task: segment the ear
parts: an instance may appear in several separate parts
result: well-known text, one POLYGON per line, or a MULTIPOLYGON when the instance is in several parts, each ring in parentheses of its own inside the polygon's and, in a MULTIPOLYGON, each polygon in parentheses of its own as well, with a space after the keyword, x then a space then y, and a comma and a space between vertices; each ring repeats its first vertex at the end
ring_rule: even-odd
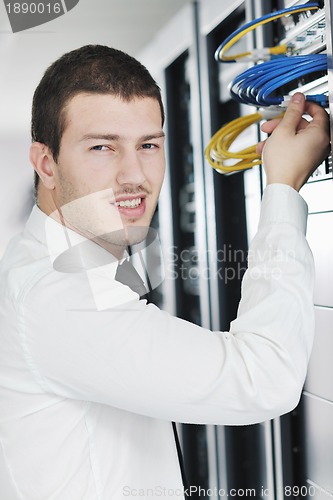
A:
POLYGON ((33 167, 38 175, 40 179, 43 184, 47 189, 52 190, 55 188, 55 182, 54 167, 55 163, 52 154, 49 149, 45 144, 38 142, 32 142, 30 149, 30 161, 33 167))

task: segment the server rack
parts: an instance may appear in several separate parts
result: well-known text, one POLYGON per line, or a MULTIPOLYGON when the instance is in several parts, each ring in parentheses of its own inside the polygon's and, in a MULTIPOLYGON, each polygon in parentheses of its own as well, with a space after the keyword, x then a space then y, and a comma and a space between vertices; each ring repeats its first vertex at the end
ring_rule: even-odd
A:
MULTIPOLYGON (((168 175, 160 203, 160 225, 162 244, 177 251, 179 256, 165 259, 170 273, 166 273, 162 307, 180 316, 212 329, 227 329, 235 314, 239 298, 243 264, 239 256, 244 256, 257 227, 261 197, 265 182, 264 175, 259 167, 227 177, 212 170, 203 160, 203 150, 213 132, 225 122, 250 111, 230 100, 226 87, 235 72, 241 72, 240 67, 224 67, 213 60, 213 52, 220 41, 241 24, 271 11, 305 3, 299 0, 203 0, 187 5, 139 57, 150 70, 162 88, 169 118, 167 124, 169 141, 167 145, 168 175), (173 279, 180 274, 178 266, 182 263, 179 253, 188 259, 186 270, 192 277, 186 284, 173 279), (223 267, 234 271, 232 283, 226 283, 223 267)), ((300 404, 294 411, 280 418, 253 426, 233 427, 184 427, 181 431, 190 484, 202 486, 208 497, 222 499, 232 490, 240 497, 248 496, 270 500, 284 500, 290 498, 332 498, 333 440, 331 423, 333 414, 332 372, 330 354, 333 343, 333 280, 332 239, 329 229, 332 225, 333 200, 332 165, 330 160, 319 167, 301 191, 309 206, 308 238, 314 253, 317 276, 315 296, 317 331, 307 379, 300 404)), ((257 30, 244 41, 250 48, 276 44, 285 38, 294 38, 303 53, 326 52, 332 59, 332 39, 331 24, 333 0, 322 2, 320 12, 308 18, 294 16, 289 23, 276 23, 257 30)), ((331 68, 327 75, 314 75, 296 84, 301 91, 327 93, 333 108, 331 68)), ((260 139, 260 132, 252 126, 243 141, 253 143, 260 139)), ((293 87, 287 87, 286 92, 293 92, 293 87)))

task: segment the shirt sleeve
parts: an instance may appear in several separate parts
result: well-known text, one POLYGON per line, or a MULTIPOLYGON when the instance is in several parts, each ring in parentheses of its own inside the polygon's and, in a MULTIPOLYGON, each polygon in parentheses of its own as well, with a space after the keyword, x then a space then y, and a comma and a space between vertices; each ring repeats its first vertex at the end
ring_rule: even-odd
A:
MULTIPOLYGON (((22 302, 19 313, 22 341, 27 362, 43 390, 68 398, 85 400, 108 405, 147 416, 181 422, 232 425, 249 424, 273 418, 294 408, 298 402, 304 381, 314 333, 313 289, 314 269, 312 255, 305 238, 307 207, 300 195, 287 185, 269 185, 264 192, 259 229, 249 249, 249 265, 243 279, 241 300, 237 317, 232 323, 229 332, 214 332, 174 317, 152 305, 139 300, 130 292, 127 301, 119 300, 114 306, 105 307, 105 293, 102 308, 97 308, 91 290, 91 277, 81 274, 48 273, 33 286, 22 302)), ((108 276, 99 272, 103 290, 107 290, 108 276)), ((112 293, 119 295, 114 287, 112 293)))

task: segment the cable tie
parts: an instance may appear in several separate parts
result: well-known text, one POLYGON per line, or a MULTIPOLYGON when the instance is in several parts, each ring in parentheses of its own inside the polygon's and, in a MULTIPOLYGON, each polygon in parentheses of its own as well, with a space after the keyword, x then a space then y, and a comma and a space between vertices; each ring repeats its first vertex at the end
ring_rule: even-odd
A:
POLYGON ((270 49, 267 47, 266 47, 259 49, 255 49, 251 51, 250 55, 246 55, 238 57, 238 61, 249 61, 253 62, 266 61, 270 60, 271 56, 270 49))

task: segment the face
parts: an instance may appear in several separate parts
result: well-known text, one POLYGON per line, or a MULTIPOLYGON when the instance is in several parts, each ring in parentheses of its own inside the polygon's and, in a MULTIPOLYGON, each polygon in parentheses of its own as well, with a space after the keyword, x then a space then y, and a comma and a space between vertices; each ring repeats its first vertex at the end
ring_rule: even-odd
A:
POLYGON ((112 95, 92 94, 79 94, 70 101, 65 110, 66 116, 66 125, 61 141, 58 163, 54 163, 55 187, 52 191, 53 202, 61 216, 63 223, 88 238, 121 247, 141 241, 145 236, 155 210, 163 179, 165 167, 164 150, 164 134, 162 130, 160 106, 154 98, 136 98, 130 101, 125 101, 112 95))

